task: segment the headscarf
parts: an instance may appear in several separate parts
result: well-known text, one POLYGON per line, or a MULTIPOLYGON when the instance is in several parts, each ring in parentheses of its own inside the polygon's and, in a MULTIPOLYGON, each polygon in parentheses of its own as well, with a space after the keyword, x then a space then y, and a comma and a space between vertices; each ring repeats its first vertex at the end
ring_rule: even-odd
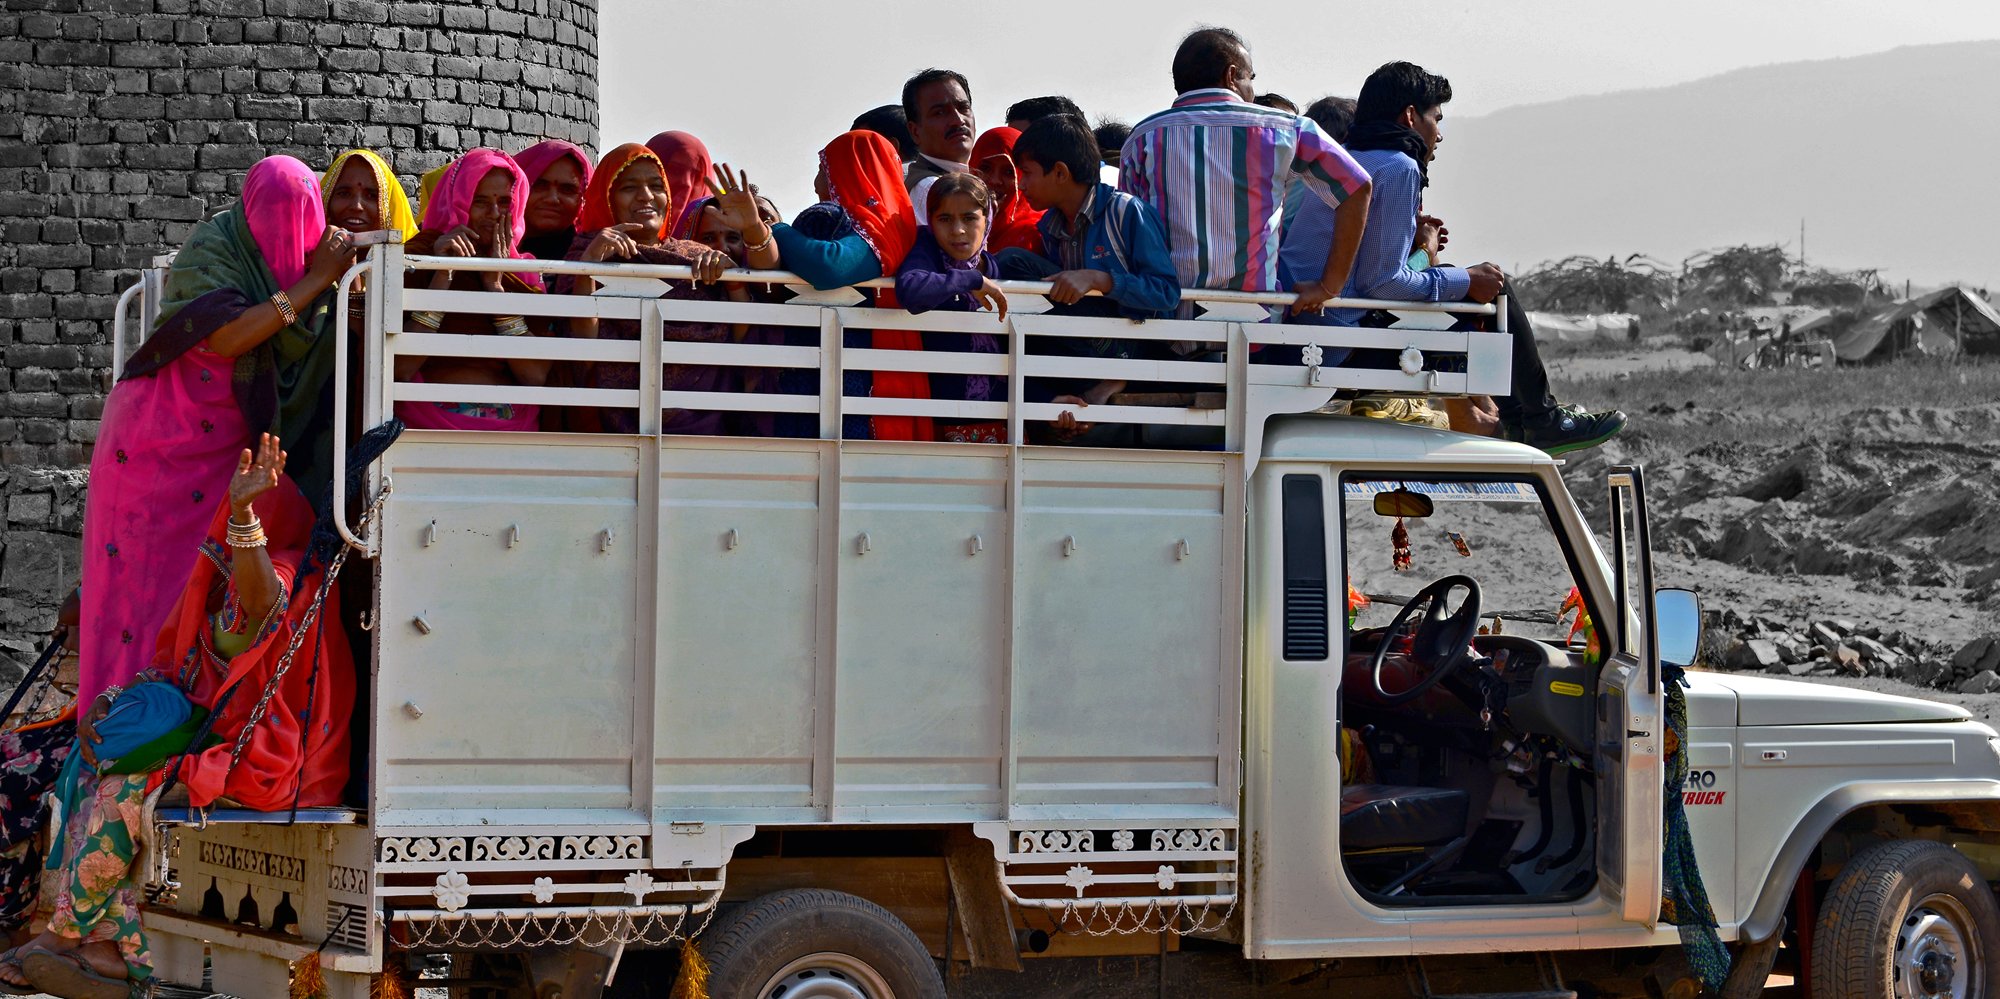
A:
POLYGON ((1006 125, 986 130, 975 142, 969 161, 975 170, 997 157, 1005 161, 1004 169, 1015 176, 1017 185, 1011 197, 993 206, 987 240, 988 249, 995 252, 1011 247, 1041 253, 1043 245, 1037 224, 1044 213, 1033 209, 1018 189, 1019 174, 1013 155, 1014 146, 1021 132, 1006 125))
POLYGON ((546 138, 514 155, 515 162, 519 165, 531 185, 540 179, 543 173, 557 161, 566 156, 572 158, 579 167, 583 184, 587 187, 593 175, 593 166, 585 152, 579 147, 567 141, 546 138))
POLYGON ((400 182, 387 162, 376 153, 363 149, 350 149, 336 157, 321 178, 320 186, 323 206, 330 199, 341 173, 351 158, 359 157, 369 164, 380 192, 378 209, 382 228, 397 230, 405 241, 415 235, 418 229, 406 195, 400 182))
POLYGON ((278 154, 259 161, 246 174, 241 202, 251 234, 280 290, 296 284, 305 274, 307 256, 320 239, 327 225, 322 198, 313 174, 299 159, 278 154))
MULTIPOLYGON (((592 233, 618 224, 611 202, 611 195, 620 175, 636 162, 648 161, 659 167, 662 161, 648 146, 635 143, 625 143, 608 152, 599 163, 584 194, 576 225, 577 233, 592 233)), ((670 224, 681 204, 671 200, 655 239, 664 238, 672 229, 670 224)), ((670 182, 670 198, 674 197, 670 182)))
POLYGON ((835 138, 821 152, 822 163, 827 173, 832 199, 846 212, 856 229, 880 261, 884 275, 893 275, 914 244, 918 219, 904 184, 902 167, 892 143, 873 131, 849 131, 835 138))
POLYGON ((706 146, 696 137, 686 132, 669 130, 657 134, 644 145, 660 160, 672 202, 669 232, 679 232, 698 199, 708 192, 707 183, 712 171, 712 158, 706 146))
MULTIPOLYGON (((441 234, 468 223, 477 188, 487 175, 496 170, 508 173, 514 184, 509 225, 508 255, 517 259, 535 259, 519 251, 519 244, 526 231, 525 207, 529 183, 519 165, 506 153, 491 148, 479 148, 468 152, 453 164, 453 168, 443 177, 426 208, 424 232, 441 234)), ((538 290, 542 287, 540 274, 531 272, 515 273, 518 279, 538 290)))
MULTIPOLYGON (((419 220, 421 229, 432 229, 430 222, 430 213, 436 202, 435 191, 456 161, 452 160, 423 174, 420 179, 416 213, 419 220)), ((444 231, 439 228, 432 231, 444 231)))
MULTIPOLYGON (((318 182, 303 162, 283 155, 263 159, 247 173, 241 202, 197 225, 176 255, 167 278, 155 330, 125 366, 123 378, 145 377, 158 371, 236 315, 296 283, 304 275, 306 250, 324 234, 325 218, 318 182)), ((323 295, 310 302, 293 302, 299 320, 236 359, 232 377, 234 395, 252 433, 274 429, 290 444, 302 476, 313 482, 324 469, 314 467, 323 420, 315 420, 322 390, 333 371, 330 296, 323 295)))

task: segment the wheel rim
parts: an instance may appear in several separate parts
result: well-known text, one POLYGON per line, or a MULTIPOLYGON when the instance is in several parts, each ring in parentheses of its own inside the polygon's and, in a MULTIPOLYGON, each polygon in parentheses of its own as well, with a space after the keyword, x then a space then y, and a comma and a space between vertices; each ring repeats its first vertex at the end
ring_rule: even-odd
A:
POLYGON ((894 992, 882 975, 864 961, 851 955, 835 952, 819 952, 799 958, 787 964, 771 977, 758 993, 759 999, 894 999, 894 992))
POLYGON ((1982 973, 1970 913, 1959 900, 1947 894, 1933 894, 1919 901, 1904 918, 1897 937, 1895 963, 1896 993, 1899 999, 1974 999, 1977 977, 1982 973))

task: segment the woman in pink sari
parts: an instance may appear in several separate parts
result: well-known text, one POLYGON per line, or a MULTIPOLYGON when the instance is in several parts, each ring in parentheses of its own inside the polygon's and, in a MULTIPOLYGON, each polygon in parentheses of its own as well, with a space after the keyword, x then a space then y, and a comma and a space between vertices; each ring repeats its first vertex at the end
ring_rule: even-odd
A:
MULTIPOLYGON (((177 255, 165 286, 161 315, 150 337, 131 359, 107 400, 91 467, 91 491, 85 508, 79 703, 90 705, 107 686, 124 683, 145 668, 179 589, 191 572, 216 504, 228 483, 233 457, 260 433, 279 428, 305 439, 307 427, 327 422, 316 411, 321 387, 331 368, 331 297, 327 292, 355 255, 345 232, 326 224, 318 177, 298 159, 273 155, 249 169, 239 204, 198 225, 177 255)), ((323 485, 304 479, 309 494, 323 485)))
MULTIPOLYGON (((463 155, 445 174, 425 211, 422 231, 406 242, 407 253, 423 255, 533 259, 517 249, 526 231, 525 211, 530 184, 522 170, 508 153, 482 147, 463 155)), ((551 362, 406 355, 396 358, 397 381, 490 386, 545 385, 551 362)), ((539 429, 540 407, 532 404, 403 401, 396 404, 396 414, 412 429, 531 431, 539 429)), ((529 336, 547 332, 545 320, 483 313, 409 312, 403 329, 418 335, 428 332, 474 335, 529 336)), ((530 271, 507 273, 442 270, 420 279, 439 290, 539 293, 543 290, 540 275, 530 271)))

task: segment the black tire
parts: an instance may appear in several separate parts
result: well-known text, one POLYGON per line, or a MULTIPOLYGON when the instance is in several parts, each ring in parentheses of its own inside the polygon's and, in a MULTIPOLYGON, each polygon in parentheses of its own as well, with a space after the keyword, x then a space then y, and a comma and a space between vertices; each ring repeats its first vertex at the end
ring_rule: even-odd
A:
POLYGON ((852 984, 869 999, 945 999, 944 985, 928 951, 908 927, 882 907, 853 895, 822 889, 802 889, 772 893, 747 904, 716 930, 703 935, 698 942, 711 970, 707 986, 711 999, 767 999, 781 982, 822 975, 852 984))
POLYGON ((1917 839, 1876 844, 1853 857, 1828 888, 1814 931, 1811 964, 1813 994, 1851 999, 1923 999, 1949 992, 1959 999, 2000 999, 1992 957, 2000 952, 2000 907, 1993 892, 1968 859, 1945 844, 1917 839))

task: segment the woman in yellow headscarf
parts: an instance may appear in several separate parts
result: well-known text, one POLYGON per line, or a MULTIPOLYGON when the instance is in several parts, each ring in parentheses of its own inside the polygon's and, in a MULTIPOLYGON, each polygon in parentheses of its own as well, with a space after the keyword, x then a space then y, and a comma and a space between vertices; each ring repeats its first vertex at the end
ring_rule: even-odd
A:
POLYGON ((419 230, 405 192, 390 166, 377 153, 362 149, 350 149, 337 156, 320 180, 328 223, 352 232, 394 229, 406 240, 419 230))

